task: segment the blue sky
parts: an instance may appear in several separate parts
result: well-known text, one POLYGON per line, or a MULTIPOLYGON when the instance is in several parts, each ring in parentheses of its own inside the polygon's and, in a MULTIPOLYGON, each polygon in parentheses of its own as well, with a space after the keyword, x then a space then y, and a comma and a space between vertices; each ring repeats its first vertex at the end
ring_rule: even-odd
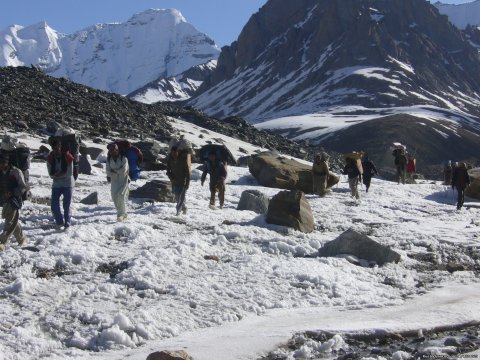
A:
MULTIPOLYGON (((45 20, 50 26, 58 31, 69 34, 86 27, 97 23, 125 21, 135 13, 151 8, 175 8, 181 11, 188 21, 194 25, 197 29, 208 34, 221 46, 228 45, 237 38, 241 30, 251 15, 257 11, 268 0, 3 0, 0 9, 0 30, 12 24, 29 25, 45 20)), ((457 3, 469 2, 464 0, 446 0, 442 2, 457 3)))

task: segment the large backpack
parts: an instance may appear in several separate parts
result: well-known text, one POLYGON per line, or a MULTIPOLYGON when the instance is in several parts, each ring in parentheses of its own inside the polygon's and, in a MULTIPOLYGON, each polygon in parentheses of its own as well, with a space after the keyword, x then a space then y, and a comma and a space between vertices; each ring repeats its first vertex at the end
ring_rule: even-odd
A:
POLYGON ((9 161, 10 165, 19 169, 23 172, 24 178, 26 183, 30 182, 29 181, 29 173, 31 156, 30 149, 25 144, 17 142, 17 139, 11 136, 5 135, 2 140, 0 147, 0 153, 9 155, 9 161))
POLYGON ((143 154, 141 150, 137 147, 132 144, 127 140, 118 140, 114 142, 119 148, 120 155, 126 157, 129 165, 129 176, 130 180, 135 181, 139 179, 141 170, 139 164, 143 162, 143 154))
POLYGON ((79 164, 80 148, 81 140, 80 136, 73 131, 68 129, 61 128, 56 131, 55 135, 49 138, 49 144, 52 145, 52 140, 56 139, 60 140, 62 145, 62 149, 69 152, 74 158, 73 167, 73 173, 75 180, 78 178, 79 170, 79 164))

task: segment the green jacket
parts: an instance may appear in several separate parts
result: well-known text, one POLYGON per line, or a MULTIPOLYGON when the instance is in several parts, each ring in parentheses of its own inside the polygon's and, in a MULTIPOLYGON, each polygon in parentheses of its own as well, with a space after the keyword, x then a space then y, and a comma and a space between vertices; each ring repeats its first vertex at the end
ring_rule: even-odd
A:
POLYGON ((188 188, 189 186, 191 174, 191 155, 187 153, 180 153, 177 159, 175 159, 170 155, 168 156, 167 163, 167 175, 172 183, 172 187, 184 187, 188 188))

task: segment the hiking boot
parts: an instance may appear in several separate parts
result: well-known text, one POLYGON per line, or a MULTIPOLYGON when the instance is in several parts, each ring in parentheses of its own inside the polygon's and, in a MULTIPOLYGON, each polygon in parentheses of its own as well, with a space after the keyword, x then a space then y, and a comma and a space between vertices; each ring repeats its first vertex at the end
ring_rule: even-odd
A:
POLYGON ((187 213, 187 209, 185 206, 182 211, 185 216, 187 213))
POLYGON ((209 207, 211 210, 215 210, 215 205, 210 204, 209 207))
POLYGON ((65 223, 64 228, 65 230, 69 228, 71 226, 70 223, 65 223))
POLYGON ((0 252, 4 251, 6 247, 5 244, 0 244, 0 252))
POLYGON ((180 216, 181 212, 182 211, 178 210, 177 209, 176 216, 180 216))

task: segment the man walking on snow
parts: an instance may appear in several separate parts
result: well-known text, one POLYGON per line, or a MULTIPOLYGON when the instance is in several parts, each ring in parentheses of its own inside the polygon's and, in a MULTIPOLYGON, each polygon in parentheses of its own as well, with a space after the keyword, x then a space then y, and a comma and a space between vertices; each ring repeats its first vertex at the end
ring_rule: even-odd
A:
POLYGON ((24 180, 22 171, 17 168, 10 165, 8 155, 1 154, 0 157, 0 200, 3 204, 2 217, 5 220, 3 233, 0 236, 0 251, 4 250, 9 237, 12 233, 21 247, 27 243, 27 238, 23 233, 19 220, 19 212, 22 205, 22 197, 27 190, 27 186, 24 180))
POLYGON ((175 195, 176 203, 176 214, 178 217, 182 211, 185 215, 187 211, 186 202, 186 193, 189 187, 191 175, 191 154, 186 150, 180 151, 177 146, 172 146, 171 151, 167 160, 167 174, 172 184, 172 190, 175 195))
POLYGON ((127 220, 126 204, 128 200, 129 192, 129 166, 127 158, 121 155, 117 144, 113 143, 108 146, 108 154, 106 166, 106 170, 107 176, 110 180, 111 184, 111 194, 117 213, 117 221, 120 222, 127 220))
POLYGON ((223 208, 224 203, 225 187, 225 183, 227 175, 227 171, 224 163, 219 159, 218 160, 215 152, 211 152, 208 156, 208 160, 205 162, 204 169, 201 180, 202 187, 208 173, 210 177, 210 194, 211 192, 209 208, 215 209, 215 196, 218 191, 219 203, 220 208, 223 208))
POLYGON ((462 162, 455 170, 452 177, 452 189, 456 187, 458 195, 457 204, 457 210, 461 209, 464 203, 464 195, 465 189, 470 185, 470 180, 466 166, 466 164, 462 162))

